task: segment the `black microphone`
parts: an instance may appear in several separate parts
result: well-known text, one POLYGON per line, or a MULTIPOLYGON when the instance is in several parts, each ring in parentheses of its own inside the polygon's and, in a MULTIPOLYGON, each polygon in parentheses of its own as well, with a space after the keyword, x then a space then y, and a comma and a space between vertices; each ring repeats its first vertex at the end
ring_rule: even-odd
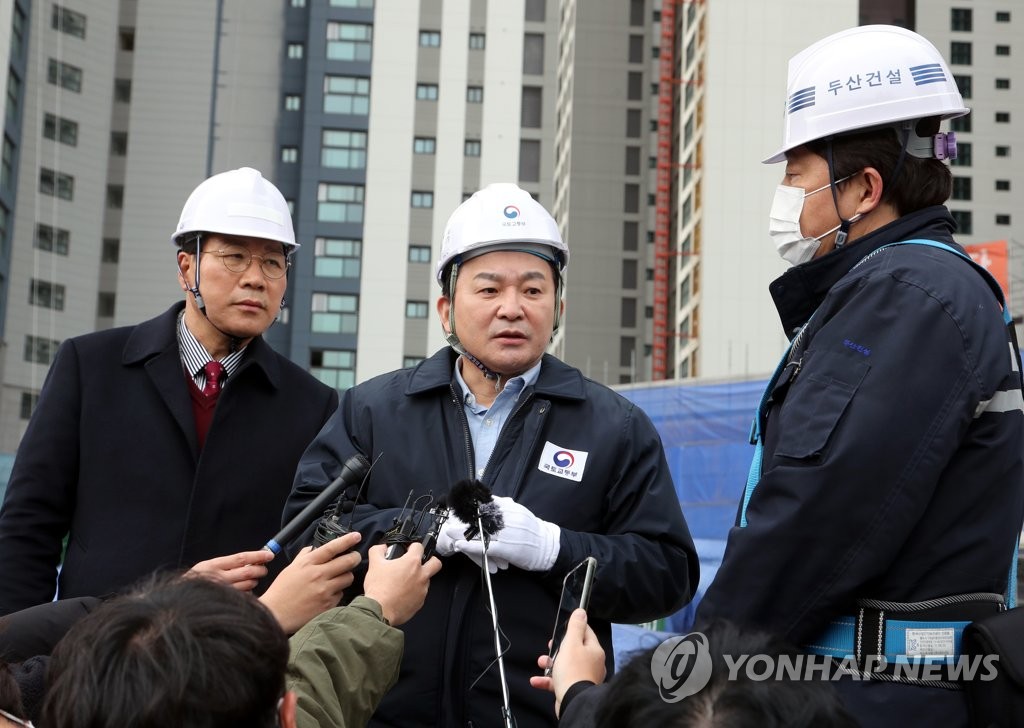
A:
POLYGON ((369 471, 372 464, 361 454, 355 454, 345 461, 341 474, 327 486, 271 539, 262 547, 277 554, 316 518, 322 514, 327 504, 335 500, 345 488, 361 483, 369 471))
POLYGON ((451 512, 458 518, 469 525, 464 534, 465 538, 470 540, 479 533, 481 525, 486 538, 493 535, 504 528, 503 516, 499 504, 494 502, 490 491, 480 480, 462 480, 453 485, 448 496, 451 512))

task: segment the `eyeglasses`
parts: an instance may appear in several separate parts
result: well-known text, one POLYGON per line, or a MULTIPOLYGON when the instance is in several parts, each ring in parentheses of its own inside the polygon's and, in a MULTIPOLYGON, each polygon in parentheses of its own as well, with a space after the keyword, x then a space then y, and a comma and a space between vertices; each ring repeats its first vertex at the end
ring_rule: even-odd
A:
POLYGON ((4 710, 0 709, 0 716, 19 726, 23 726, 27 728, 34 728, 33 723, 30 721, 22 719, 4 710))
POLYGON ((280 279, 285 275, 289 266, 288 258, 284 254, 276 253, 271 253, 264 255, 255 255, 247 248, 239 246, 229 246, 218 250, 202 251, 205 253, 214 255, 220 258, 228 272, 241 273, 248 269, 253 258, 258 258, 260 262, 260 268, 264 276, 269 279, 280 279))

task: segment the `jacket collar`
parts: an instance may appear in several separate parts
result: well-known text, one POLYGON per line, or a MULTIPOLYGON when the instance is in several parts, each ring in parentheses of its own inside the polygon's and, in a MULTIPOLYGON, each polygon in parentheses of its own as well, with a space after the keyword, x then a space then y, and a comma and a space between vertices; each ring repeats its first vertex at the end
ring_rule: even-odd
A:
MULTIPOLYGON (((582 373, 553 356, 545 354, 542 359, 542 363, 537 381, 533 387, 534 392, 541 395, 580 400, 585 399, 585 388, 582 373)), ((411 373, 405 392, 408 397, 439 388, 448 388, 453 380, 453 369, 457 355, 452 349, 445 347, 417 365, 411 373)))
MULTIPOLYGON (((122 351, 122 363, 127 366, 144 363, 161 354, 171 351, 180 361, 180 355, 176 335, 177 318, 185 305, 184 301, 179 301, 157 317, 141 323, 134 327, 122 351)), ((280 387, 281 374, 280 365, 272 348, 260 337, 255 337, 246 348, 246 352, 235 376, 250 368, 261 371, 269 384, 276 389, 280 387)))
POLYGON ((823 301, 829 290, 863 258, 883 246, 895 242, 917 238, 923 238, 955 245, 952 235, 956 224, 945 206, 931 206, 903 216, 880 228, 848 244, 821 257, 791 268, 769 285, 769 291, 775 303, 786 335, 791 339, 823 301))

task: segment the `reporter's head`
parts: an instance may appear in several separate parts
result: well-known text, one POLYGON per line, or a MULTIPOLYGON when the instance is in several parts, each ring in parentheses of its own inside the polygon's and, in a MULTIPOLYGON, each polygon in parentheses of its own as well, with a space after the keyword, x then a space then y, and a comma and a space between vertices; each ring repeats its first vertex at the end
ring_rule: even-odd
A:
POLYGON ((50 667, 50 685, 41 723, 56 728, 98 728, 132 726, 140 728, 269 727, 277 725, 279 701, 284 695, 288 648, 286 637, 271 614, 254 597, 208 579, 161 577, 148 582, 130 594, 113 599, 76 624, 56 648, 50 667))

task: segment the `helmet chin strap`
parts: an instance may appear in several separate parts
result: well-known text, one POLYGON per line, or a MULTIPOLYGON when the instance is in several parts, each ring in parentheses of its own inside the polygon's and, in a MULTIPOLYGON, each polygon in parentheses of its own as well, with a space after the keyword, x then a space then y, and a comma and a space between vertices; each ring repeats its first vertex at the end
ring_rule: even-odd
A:
POLYGON ((501 388, 501 375, 488 368, 485 364, 466 350, 455 332, 455 316, 454 312, 455 300, 455 287, 459 263, 457 262, 452 265, 449 277, 449 289, 450 293, 449 310, 449 328, 444 331, 445 339, 449 346, 481 371, 487 379, 493 379, 495 392, 499 392, 501 388))

